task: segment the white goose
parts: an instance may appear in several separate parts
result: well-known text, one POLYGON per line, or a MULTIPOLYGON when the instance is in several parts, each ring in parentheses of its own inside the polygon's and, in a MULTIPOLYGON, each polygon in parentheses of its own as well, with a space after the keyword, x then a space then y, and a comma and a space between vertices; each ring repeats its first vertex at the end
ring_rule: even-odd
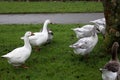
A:
POLYGON ((98 37, 96 33, 96 27, 94 27, 92 33, 93 34, 89 37, 85 37, 80 39, 75 43, 74 44, 69 46, 70 47, 74 49, 74 53, 77 54, 86 55, 91 52, 97 43, 98 41, 98 37))
POLYGON ((118 71, 120 70, 120 63, 117 56, 117 50, 119 46, 118 42, 114 42, 112 48, 111 52, 112 58, 108 63, 107 62, 103 68, 100 68, 100 70, 102 73, 102 79, 105 80, 116 80, 118 74, 119 77, 118 71))
MULTIPOLYGON (((48 35, 47 43, 50 43, 52 41, 53 37, 53 31, 48 28, 47 27, 48 35)), ((39 30, 42 31, 42 30, 43 29, 39 30)))
POLYGON ((92 31, 94 27, 94 25, 84 25, 84 26, 80 28, 76 28, 72 29, 75 33, 77 38, 79 38, 88 37, 92 35, 92 31))
MULTIPOLYGON (((23 38, 24 40, 24 46, 23 47, 19 47, 15 49, 7 54, 0 57, 7 58, 9 63, 16 67, 23 65, 27 59, 28 59, 30 55, 32 50, 31 47, 30 43, 29 42, 29 38, 28 37, 34 34, 31 33, 33 32, 27 31, 29 32, 26 32, 23 38)), ((22 67, 27 68, 25 66, 22 67)))
POLYGON ((49 21, 51 20, 46 20, 43 26, 43 27, 42 31, 38 32, 36 32, 35 31, 34 36, 30 36, 29 38, 30 42, 31 45, 35 46, 39 47, 37 46, 41 46, 41 45, 46 43, 48 39, 49 36, 48 35, 47 25, 52 22, 49 21))
POLYGON ((106 25, 106 23, 105 18, 101 18, 96 20, 90 21, 90 23, 96 23, 100 25, 106 25))
POLYGON ((93 20, 95 21, 90 21, 90 23, 92 23, 96 26, 99 31, 99 33, 103 33, 102 34, 105 39, 105 33, 106 25, 105 18, 100 18, 102 19, 93 20))

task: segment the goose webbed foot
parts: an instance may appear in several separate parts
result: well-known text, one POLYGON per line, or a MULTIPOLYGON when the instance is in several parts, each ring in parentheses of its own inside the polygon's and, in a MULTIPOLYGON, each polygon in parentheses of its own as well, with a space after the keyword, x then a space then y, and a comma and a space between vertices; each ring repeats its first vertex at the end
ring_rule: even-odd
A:
POLYGON ((14 66, 15 69, 24 68, 26 69, 29 68, 29 67, 23 64, 20 66, 14 66))
POLYGON ((88 61, 88 54, 85 54, 85 55, 81 57, 82 58, 78 60, 82 61, 88 61))
POLYGON ((88 54, 85 54, 84 57, 85 61, 89 62, 88 61, 88 57, 89 59, 88 54))
POLYGON ((39 46, 35 46, 35 51, 40 51, 40 50, 39 46))
POLYGON ((29 67, 23 64, 21 67, 26 69, 30 68, 29 67))

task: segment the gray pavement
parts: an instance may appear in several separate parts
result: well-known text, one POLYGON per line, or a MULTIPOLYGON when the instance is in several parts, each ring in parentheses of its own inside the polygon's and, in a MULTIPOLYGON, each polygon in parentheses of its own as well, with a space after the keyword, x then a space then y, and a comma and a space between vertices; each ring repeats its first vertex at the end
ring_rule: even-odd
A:
POLYGON ((51 14, 0 14, 0 24, 36 24, 43 23, 46 19, 50 19, 53 23, 60 24, 74 24, 85 23, 89 23, 89 21, 101 18, 105 17, 104 16, 104 14, 102 13, 55 13, 51 14))

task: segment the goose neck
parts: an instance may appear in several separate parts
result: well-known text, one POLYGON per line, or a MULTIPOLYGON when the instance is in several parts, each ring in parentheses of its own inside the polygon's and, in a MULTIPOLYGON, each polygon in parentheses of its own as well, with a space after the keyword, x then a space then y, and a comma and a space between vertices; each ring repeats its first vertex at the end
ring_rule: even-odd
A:
POLYGON ((112 60, 116 60, 117 62, 118 58, 117 53, 118 47, 117 47, 113 45, 112 49, 111 53, 112 51, 112 60))
POLYGON ((25 37, 24 40, 24 47, 29 48, 27 49, 31 49, 31 46, 29 42, 29 38, 27 37, 25 37))
POLYGON ((45 22, 43 26, 43 31, 41 32, 46 32, 47 31, 47 27, 48 23, 45 22))
POLYGON ((93 30, 92 35, 93 37, 97 36, 96 32, 94 31, 93 30))

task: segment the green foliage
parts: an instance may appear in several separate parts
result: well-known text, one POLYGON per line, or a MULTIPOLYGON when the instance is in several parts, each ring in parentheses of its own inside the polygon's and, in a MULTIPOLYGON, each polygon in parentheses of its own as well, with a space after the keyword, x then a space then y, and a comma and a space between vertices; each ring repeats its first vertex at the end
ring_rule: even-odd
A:
MULTIPOLYGON (((29 69, 25 69, 21 68, 15 69, 12 65, 8 64, 7 60, 5 59, 1 59, 0 62, 0 80, 101 80, 101 73, 99 72, 99 68, 101 68, 110 58, 111 57, 106 54, 104 54, 103 43, 103 39, 101 35, 99 35, 99 39, 98 43, 94 49, 89 55, 89 58, 87 62, 81 55, 76 55, 74 54, 72 49, 68 47, 71 43, 72 44, 77 41, 75 34, 71 29, 72 28, 74 28, 78 26, 83 26, 80 24, 66 24, 62 25, 58 24, 51 24, 48 26, 54 33, 54 37, 53 41, 49 44, 41 46, 41 50, 38 52, 33 49, 32 53, 30 57, 26 62, 26 65, 29 66, 29 69)), ((23 45, 23 40, 20 39, 20 37, 22 37, 26 31, 32 31, 34 32, 39 31, 39 29, 43 27, 42 26, 41 24, 38 24, 34 25, 0 25, 0 56, 7 53, 15 48, 23 45)))
POLYGON ((103 12, 103 7, 101 2, 86 2, 79 1, 75 2, 0 2, 0 13, 42 13, 40 12, 45 13, 49 13, 47 12, 51 13, 58 12, 56 13, 60 12, 58 13, 62 12, 60 13, 69 12, 103 12))

